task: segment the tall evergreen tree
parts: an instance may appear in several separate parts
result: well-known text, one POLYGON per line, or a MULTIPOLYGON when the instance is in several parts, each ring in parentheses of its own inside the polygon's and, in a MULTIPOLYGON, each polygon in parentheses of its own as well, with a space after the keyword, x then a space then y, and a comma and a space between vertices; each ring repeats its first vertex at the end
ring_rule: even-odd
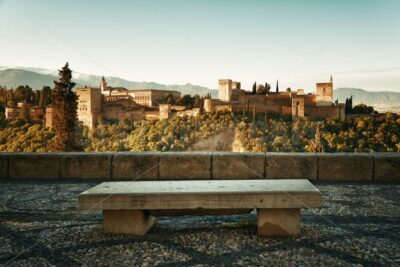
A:
POLYGON ((276 88, 276 93, 279 93, 279 84, 277 79, 276 88))
POLYGON ((22 104, 20 117, 26 121, 27 122, 31 122, 30 110, 28 104, 25 102, 22 104))
POLYGON ((40 90, 42 91, 38 91, 40 92, 39 101, 39 106, 42 108, 46 107, 45 106, 45 94, 44 90, 40 90))
POLYGON ((45 107, 52 101, 50 101, 51 93, 51 88, 47 86, 43 86, 42 90, 38 91, 40 92, 39 102, 39 106, 44 108, 45 107))
POLYGON ((252 94, 255 95, 257 94, 257 86, 256 82, 254 82, 252 90, 252 94))
POLYGON ((52 93, 52 101, 54 113, 53 119, 54 121, 53 127, 56 135, 54 146, 55 151, 73 151, 75 148, 75 128, 77 121, 77 96, 71 89, 76 85, 71 81, 72 77, 72 73, 67 62, 63 68, 59 72, 59 80, 54 82, 55 86, 52 93))

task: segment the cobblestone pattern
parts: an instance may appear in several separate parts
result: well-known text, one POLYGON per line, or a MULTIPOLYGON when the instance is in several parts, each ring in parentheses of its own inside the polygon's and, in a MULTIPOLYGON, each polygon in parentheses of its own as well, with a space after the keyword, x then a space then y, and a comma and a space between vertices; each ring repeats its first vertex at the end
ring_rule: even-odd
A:
POLYGON ((81 213, 77 209, 77 197, 79 193, 97 184, 97 182, 24 180, 20 181, 2 180, 0 184, 0 265, 21 266, 219 266, 371 266, 393 266, 400 265, 400 184, 324 182, 315 183, 322 193, 324 204, 320 210, 312 209, 302 211, 301 237, 295 238, 261 238, 256 235, 256 212, 244 215, 159 217, 156 224, 147 235, 139 237, 120 235, 104 235, 101 230, 102 216, 100 212, 81 213))

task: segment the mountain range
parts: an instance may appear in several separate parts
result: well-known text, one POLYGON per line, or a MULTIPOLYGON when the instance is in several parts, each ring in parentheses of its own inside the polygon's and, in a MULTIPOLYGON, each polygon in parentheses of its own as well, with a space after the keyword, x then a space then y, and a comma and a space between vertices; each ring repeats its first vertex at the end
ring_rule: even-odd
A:
POLYGON ((353 106, 362 103, 367 105, 372 106, 377 110, 381 112, 389 111, 392 112, 400 112, 400 92, 384 91, 367 91, 362 89, 356 88, 339 88, 334 91, 334 99, 338 99, 340 103, 341 102, 345 102, 345 99, 352 96, 353 100, 353 106))
MULTIPOLYGON (((400 112, 400 92, 384 91, 368 91, 357 88, 339 88, 334 90, 334 99, 338 99, 341 102, 345 102, 345 98, 353 97, 353 105, 362 103, 373 106, 377 110, 382 112, 387 111, 400 112)), ((53 81, 58 79, 56 71, 38 68, 30 68, 22 67, 14 68, 0 67, 0 85, 7 86, 8 88, 15 87, 19 85, 28 85, 36 90, 41 88, 45 85, 53 87, 53 81)), ((106 79, 109 85, 115 87, 124 87, 130 89, 149 89, 174 90, 186 94, 194 95, 195 94, 204 95, 211 93, 212 97, 216 98, 218 94, 217 90, 188 83, 183 85, 170 85, 152 82, 139 82, 131 81, 116 77, 108 76, 106 79)), ((100 82, 101 76, 84 74, 73 72, 73 81, 79 86, 89 86, 98 87, 100 82)))
MULTIPOLYGON (((39 68, 14 68, 0 67, 0 85, 6 86, 9 88, 13 87, 14 88, 20 85, 28 85, 35 90, 41 89, 44 85, 53 87, 54 84, 53 80, 58 80, 57 71, 53 71, 39 68)), ((211 92, 212 97, 217 97, 217 90, 210 89, 202 86, 194 85, 189 83, 181 85, 170 85, 153 82, 140 82, 130 81, 117 77, 107 76, 106 79, 108 85, 115 87, 124 87, 130 89, 149 89, 172 90, 181 92, 183 94, 188 94, 192 95, 197 94, 204 96, 211 92)), ((102 76, 84 74, 73 72, 73 81, 78 85, 75 87, 86 86, 98 87, 102 76)))

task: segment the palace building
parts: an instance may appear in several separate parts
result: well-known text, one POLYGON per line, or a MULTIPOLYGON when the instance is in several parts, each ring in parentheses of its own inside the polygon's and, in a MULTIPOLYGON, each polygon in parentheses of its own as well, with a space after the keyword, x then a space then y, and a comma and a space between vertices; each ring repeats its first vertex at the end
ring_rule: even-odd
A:
POLYGON ((316 93, 305 94, 303 89, 299 89, 295 91, 288 90, 284 92, 279 92, 278 84, 274 93, 269 90, 264 90, 263 93, 253 94, 242 89, 240 83, 227 79, 219 80, 218 99, 205 99, 204 104, 204 111, 209 112, 220 110, 228 110, 236 112, 272 112, 284 115, 288 115, 294 117, 303 117, 307 116, 328 118, 344 120, 345 116, 345 104, 337 101, 333 102, 333 80, 331 76, 330 82, 316 84, 316 93))
POLYGON ((103 76, 99 88, 93 87, 84 87, 75 89, 78 96, 78 120, 83 123, 83 125, 90 127, 96 126, 99 118, 102 118, 108 120, 116 120, 124 118, 136 121, 143 120, 146 116, 146 111, 153 113, 158 110, 159 105, 164 99, 170 95, 176 97, 180 97, 180 93, 176 91, 171 91, 151 89, 131 90, 121 87, 113 87, 107 86, 107 82, 103 76))
POLYGON ((129 90, 125 88, 121 87, 111 87, 107 86, 107 82, 103 76, 100 84, 101 94, 106 95, 112 96, 117 95, 128 95, 132 97, 133 101, 141 105, 152 107, 157 107, 162 100, 171 95, 175 98, 181 96, 181 93, 177 91, 166 90, 152 89, 133 89, 129 90))

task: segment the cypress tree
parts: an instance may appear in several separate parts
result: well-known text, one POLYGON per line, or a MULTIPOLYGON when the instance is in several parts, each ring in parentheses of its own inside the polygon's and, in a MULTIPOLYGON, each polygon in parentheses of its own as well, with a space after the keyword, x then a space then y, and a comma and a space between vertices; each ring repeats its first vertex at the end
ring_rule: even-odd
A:
POLYGON ((30 122, 31 122, 30 110, 28 104, 25 102, 24 102, 21 108, 21 112, 20 117, 25 120, 25 121, 29 123, 30 122))
POLYGON ((77 121, 77 96, 71 89, 76 85, 71 81, 72 77, 72 72, 69 68, 68 61, 63 68, 59 72, 59 80, 54 82, 55 86, 52 92, 52 101, 54 113, 54 122, 53 127, 56 135, 54 145, 54 150, 59 151, 73 151, 75 147, 75 128, 77 121))
POLYGON ((38 91, 40 92, 39 102, 39 106, 43 108, 47 106, 48 105, 50 101, 49 96, 50 96, 51 88, 47 86, 43 86, 42 90, 38 91))
POLYGON ((45 93, 43 89, 42 90, 38 92, 40 92, 39 96, 40 94, 39 99, 39 107, 44 108, 45 106, 45 95, 44 95, 45 93))
POLYGON ((252 94, 255 95, 257 94, 257 87, 256 82, 254 82, 252 90, 252 94))

